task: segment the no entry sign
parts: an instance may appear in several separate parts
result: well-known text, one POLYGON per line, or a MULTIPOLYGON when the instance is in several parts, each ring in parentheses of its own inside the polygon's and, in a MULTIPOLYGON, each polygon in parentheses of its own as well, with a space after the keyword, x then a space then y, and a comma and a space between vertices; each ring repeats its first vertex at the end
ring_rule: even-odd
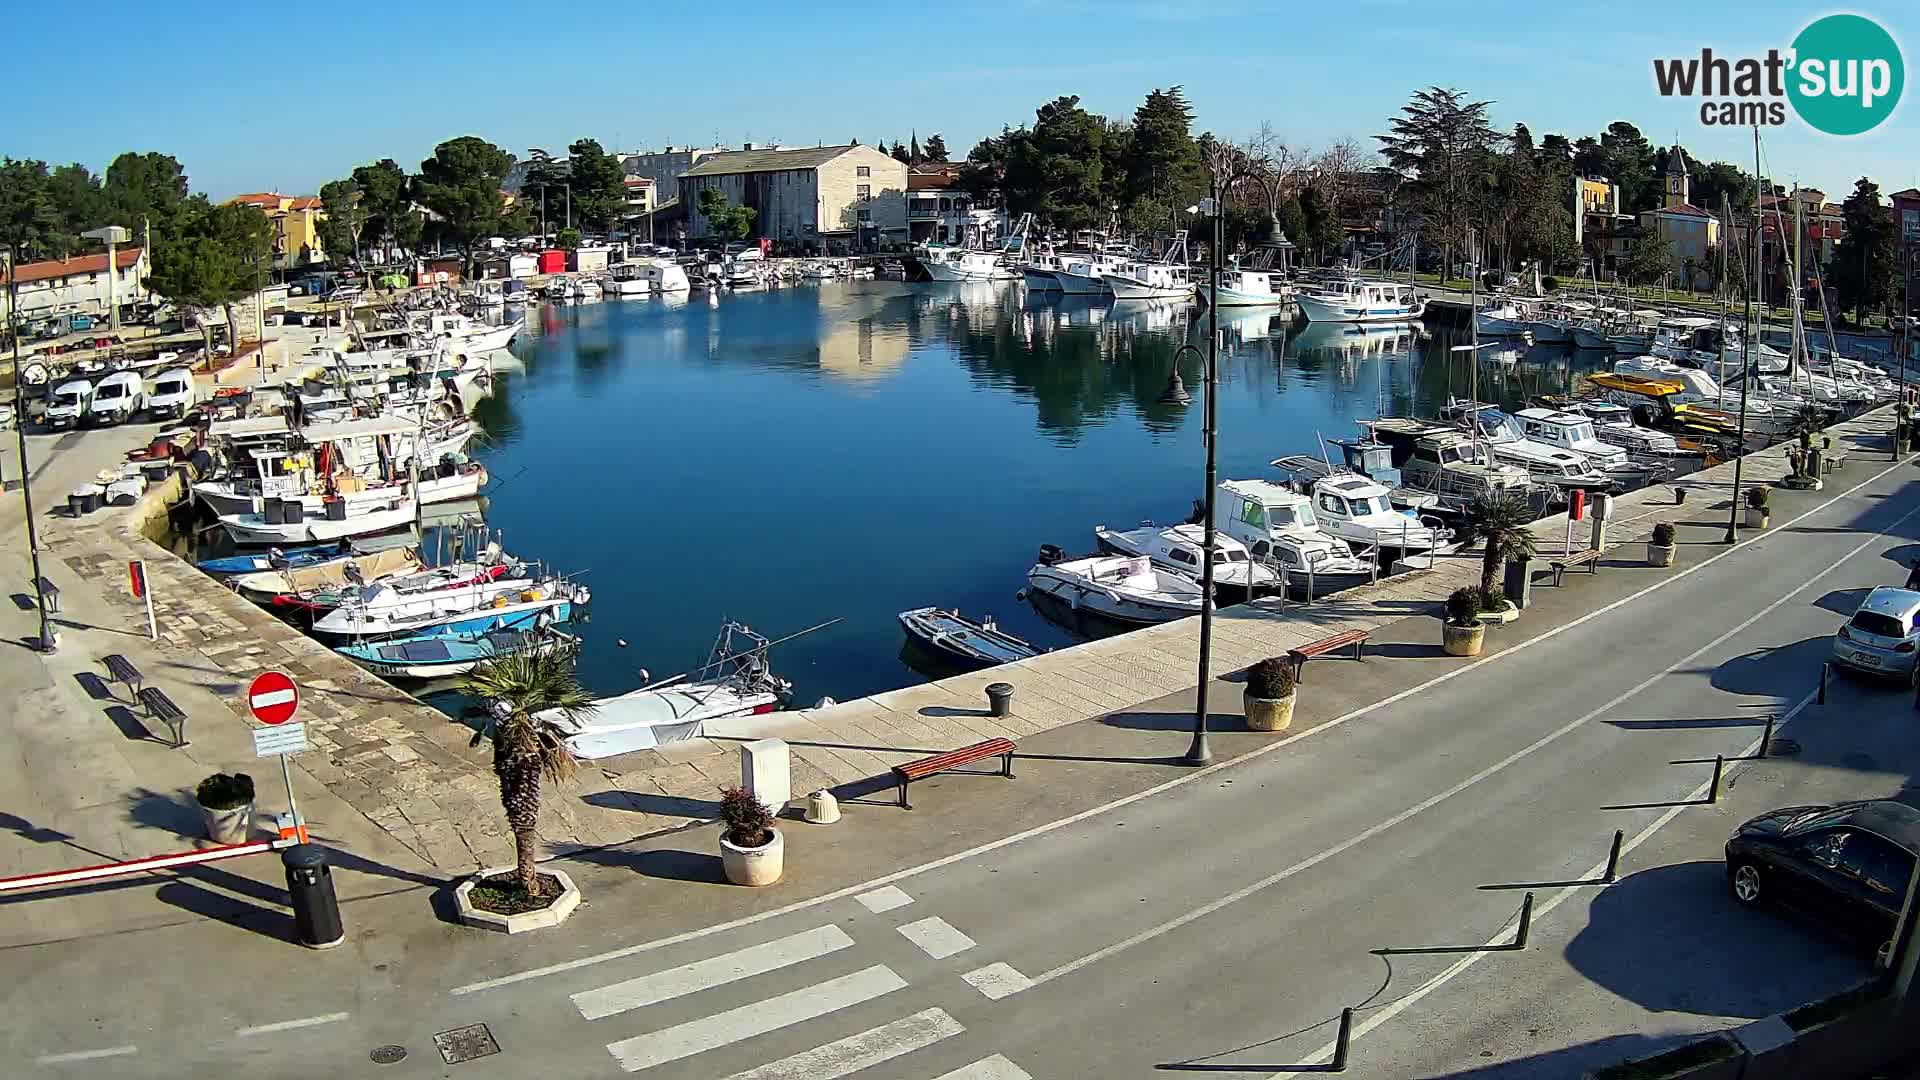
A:
POLYGON ((278 725, 290 719, 297 710, 299 698, 296 685, 287 674, 277 671, 268 671, 257 677, 249 686, 248 695, 250 709, 254 717, 266 725, 278 725))

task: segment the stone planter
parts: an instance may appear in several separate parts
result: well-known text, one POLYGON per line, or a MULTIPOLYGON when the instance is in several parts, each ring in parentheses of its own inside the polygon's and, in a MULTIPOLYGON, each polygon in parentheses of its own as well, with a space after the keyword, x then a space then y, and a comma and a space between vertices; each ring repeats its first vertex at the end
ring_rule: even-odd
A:
POLYGON ((1443 648, 1446 655, 1468 657, 1480 655, 1483 647, 1486 628, 1484 623, 1476 622, 1467 626, 1459 626, 1443 622, 1443 648))
POLYGON ((222 810, 200 807, 207 833, 212 842, 223 845, 245 843, 250 837, 255 805, 250 802, 243 806, 222 810))
POLYGON ((1677 545, 1660 545, 1649 543, 1647 547, 1647 560, 1650 567, 1671 567, 1675 564, 1677 545))
POLYGON ((1501 609, 1493 611, 1481 611, 1478 617, 1482 624, 1498 624, 1503 625, 1517 620, 1520 616, 1520 609, 1511 600, 1503 601, 1501 609))
POLYGON ((1750 506, 1745 509, 1745 526, 1754 529, 1765 529, 1769 527, 1770 521, 1769 511, 1764 508, 1750 506))
POLYGON ((743 848, 731 843, 724 834, 719 839, 725 875, 729 882, 739 885, 757 887, 771 885, 780 880, 783 872, 783 835, 774 828, 772 841, 757 848, 743 848))
POLYGON ((1245 714, 1249 728, 1256 731, 1273 732, 1284 732, 1290 727, 1295 701, 1295 694, 1280 698, 1259 698, 1247 693, 1244 697, 1245 714))
POLYGON ((557 868, 540 867, 539 874, 557 879, 562 891, 543 909, 513 914, 504 914, 478 909, 471 903, 470 893, 481 880, 513 872, 516 868, 512 866, 484 868, 456 888, 454 894, 458 918, 464 924, 511 935, 556 926, 567 919, 580 903, 581 894, 568 875, 557 868))

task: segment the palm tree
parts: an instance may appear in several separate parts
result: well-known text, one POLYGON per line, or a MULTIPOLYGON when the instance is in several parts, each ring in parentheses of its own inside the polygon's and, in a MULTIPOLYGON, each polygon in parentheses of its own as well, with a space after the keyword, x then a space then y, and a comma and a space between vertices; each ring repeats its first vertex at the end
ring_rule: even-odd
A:
POLYGON ((551 719, 540 718, 538 714, 554 710, 570 722, 593 710, 593 698, 575 679, 569 653, 537 652, 512 655, 479 666, 462 682, 462 691, 504 710, 505 716, 473 736, 472 746, 490 734, 493 742, 493 768, 499 784, 502 805, 515 840, 517 883, 528 897, 540 896, 536 865, 539 845, 537 827, 543 778, 558 783, 571 776, 576 763, 565 742, 566 731, 551 719))
POLYGON ((1532 506, 1518 495, 1482 496, 1469 506, 1466 522, 1474 534, 1480 537, 1484 546, 1481 589, 1490 593, 1506 562, 1510 559, 1530 558, 1535 553, 1535 537, 1525 527, 1533 518, 1532 506))

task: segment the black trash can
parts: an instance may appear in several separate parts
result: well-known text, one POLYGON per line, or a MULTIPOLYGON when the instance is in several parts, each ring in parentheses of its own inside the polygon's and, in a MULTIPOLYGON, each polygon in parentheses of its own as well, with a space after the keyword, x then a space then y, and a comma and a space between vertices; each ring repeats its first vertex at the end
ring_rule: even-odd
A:
POLYGON ((985 689, 989 699, 991 715, 995 717, 1005 717, 1010 715, 1014 687, 1009 683, 997 682, 988 685, 985 689))
POLYGON ((301 524, 304 519, 304 504, 299 498, 282 500, 282 523, 287 524, 301 524))
POLYGON ((347 517, 347 504, 343 498, 336 497, 325 500, 325 518, 330 521, 344 521, 347 517))
POLYGON ((265 497, 262 501, 262 514, 263 522, 267 524, 280 524, 284 522, 283 509, 283 500, 278 497, 265 497))
POLYGON ((283 850, 283 864, 295 919, 297 942, 310 948, 321 949, 339 945, 344 939, 344 931, 325 849, 313 844, 298 844, 283 850))
POLYGON ((1503 589, 1505 597, 1519 609, 1524 610, 1530 605, 1531 597, 1532 567, 1533 559, 1512 559, 1506 565, 1503 589))

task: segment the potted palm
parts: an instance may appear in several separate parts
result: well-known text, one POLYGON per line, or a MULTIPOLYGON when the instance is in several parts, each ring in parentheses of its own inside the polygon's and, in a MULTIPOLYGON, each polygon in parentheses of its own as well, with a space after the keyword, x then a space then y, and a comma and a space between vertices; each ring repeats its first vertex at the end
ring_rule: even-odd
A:
POLYGON ((1533 509, 1526 500, 1516 495, 1482 496, 1470 505, 1467 514, 1467 525, 1483 544, 1482 570, 1480 589, 1489 598, 1498 598, 1497 604, 1485 605, 1482 613, 1491 615, 1495 621, 1505 622, 1518 617, 1518 608, 1496 591, 1496 583, 1509 559, 1527 560, 1535 555, 1535 537, 1526 527, 1533 519, 1533 509))
POLYGON ((1770 524, 1770 488, 1756 486, 1748 489, 1745 494, 1746 514, 1746 527, 1765 530, 1770 524))
POLYGON ((1482 590, 1465 585, 1451 593, 1446 602, 1447 615, 1443 623, 1443 649, 1447 655, 1468 657, 1480 655, 1484 643, 1485 625, 1480 619, 1482 590))
POLYGON ((558 652, 535 652, 509 656, 480 665, 463 682, 461 691, 489 703, 497 719, 472 737, 472 746, 490 738, 502 806, 515 842, 516 864, 483 869, 456 891, 464 921, 510 932, 557 924, 578 904, 579 894, 568 876, 558 868, 540 871, 538 821, 543 782, 560 783, 572 775, 576 762, 564 740, 570 727, 593 710, 593 700, 574 678, 571 655, 558 652))
POLYGON ((767 886, 779 881, 783 871, 783 838, 775 826, 772 811, 750 792, 739 786, 722 789, 720 815, 723 825, 720 842, 724 872, 730 883, 749 886, 767 886))
POLYGON ((1655 567, 1670 567, 1675 563, 1676 549, 1676 530, 1673 524, 1665 522, 1655 524, 1647 549, 1648 565, 1655 567))
POLYGON ((1249 670, 1244 693, 1245 712, 1248 726, 1255 731, 1282 732, 1290 727, 1295 699, 1296 687, 1293 665, 1285 657, 1271 657, 1255 663, 1249 670))
POLYGON ((195 794, 209 838, 219 844, 237 844, 246 842, 250 833, 254 810, 255 786, 249 775, 244 773, 217 773, 205 779, 196 787, 195 794))

